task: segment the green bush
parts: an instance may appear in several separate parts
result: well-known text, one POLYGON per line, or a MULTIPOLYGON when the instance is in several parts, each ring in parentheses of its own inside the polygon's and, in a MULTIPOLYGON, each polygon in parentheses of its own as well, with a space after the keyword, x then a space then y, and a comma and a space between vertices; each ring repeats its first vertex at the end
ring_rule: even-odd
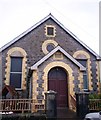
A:
POLYGON ((93 94, 89 94, 89 99, 101 99, 101 94, 97 94, 95 93, 93 94))

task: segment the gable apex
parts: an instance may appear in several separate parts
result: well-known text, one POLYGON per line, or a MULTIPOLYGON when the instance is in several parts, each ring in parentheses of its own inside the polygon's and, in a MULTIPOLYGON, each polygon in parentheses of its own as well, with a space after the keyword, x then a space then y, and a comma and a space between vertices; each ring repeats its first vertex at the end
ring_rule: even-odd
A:
POLYGON ((79 39, 78 38, 77 36, 76 36, 62 24, 50 13, 48 14, 50 15, 48 15, 37 23, 31 27, 21 34, 11 41, 2 47, 0 48, 0 52, 1 52, 14 43, 27 34, 33 30, 44 22, 49 19, 52 19, 54 21, 63 29, 69 34, 78 42, 84 47, 91 53, 95 56, 96 56, 96 59, 101 59, 99 55, 96 53, 83 42, 79 39))
POLYGON ((38 66, 42 64, 44 61, 45 63, 45 59, 46 60, 59 50, 61 52, 75 64, 79 67, 81 71, 85 71, 87 69, 83 66, 75 59, 62 48, 59 46, 58 46, 54 49, 40 60, 32 66, 31 65, 31 70, 36 70, 38 66))

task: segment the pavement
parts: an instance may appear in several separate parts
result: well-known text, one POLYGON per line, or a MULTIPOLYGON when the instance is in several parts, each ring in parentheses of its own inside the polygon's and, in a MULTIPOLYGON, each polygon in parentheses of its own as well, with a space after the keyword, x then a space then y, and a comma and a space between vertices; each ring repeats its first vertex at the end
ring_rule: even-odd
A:
POLYGON ((59 108, 61 109, 57 109, 57 120, 82 120, 84 119, 80 119, 79 116, 78 118, 76 112, 72 111, 67 108, 59 108))

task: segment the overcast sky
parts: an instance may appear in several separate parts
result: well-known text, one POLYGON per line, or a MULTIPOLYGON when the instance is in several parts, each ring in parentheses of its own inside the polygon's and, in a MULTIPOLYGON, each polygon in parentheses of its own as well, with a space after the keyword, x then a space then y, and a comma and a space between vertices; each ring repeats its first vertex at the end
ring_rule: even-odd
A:
POLYGON ((54 17, 58 19, 64 26, 72 32, 81 40, 85 43, 97 53, 99 53, 99 1, 101 0, 0 0, 0 47, 1 47, 12 40, 13 39, 32 26, 36 23, 38 22, 45 17, 50 13, 52 13, 54 17))

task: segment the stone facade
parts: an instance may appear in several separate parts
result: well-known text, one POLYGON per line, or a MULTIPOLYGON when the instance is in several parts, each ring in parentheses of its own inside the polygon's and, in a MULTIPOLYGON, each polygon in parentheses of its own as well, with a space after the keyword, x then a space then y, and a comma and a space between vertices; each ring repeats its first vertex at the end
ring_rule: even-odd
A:
MULTIPOLYGON (((23 58, 23 74, 22 87, 20 91, 20 94, 25 94, 26 89, 26 85, 28 68, 29 68, 40 60, 49 53, 46 49, 48 44, 50 43, 54 44, 54 47, 60 46, 71 56, 76 59, 87 59, 87 69, 89 85, 89 90, 93 92, 99 92, 99 65, 99 60, 96 60, 98 56, 94 53, 93 53, 91 49, 89 51, 89 47, 88 50, 86 46, 77 41, 74 35, 73 37, 72 34, 65 29, 52 15, 49 15, 49 16, 39 23, 36 27, 31 27, 34 29, 30 29, 30 30, 19 37, 15 39, 13 43, 11 43, 1 51, 2 53, 2 79, 5 84, 9 84, 10 65, 10 58, 9 51, 11 52, 10 55, 11 54, 15 51, 18 51, 22 53, 24 57, 23 58), (47 36, 46 33, 46 26, 54 26, 55 30, 55 35, 53 36, 47 36)), ((44 94, 48 89, 48 73, 51 68, 58 66, 64 68, 69 76, 68 83, 68 90, 69 94, 68 95, 69 103, 69 107, 71 107, 70 100, 70 95, 74 96, 76 92, 81 91, 83 88, 83 73, 77 65, 70 60, 70 58, 66 57, 64 53, 60 52, 63 58, 59 59, 54 59, 54 54, 53 54, 48 58, 43 63, 38 66, 36 70, 33 70, 32 78, 31 79, 32 81, 30 93, 33 99, 44 99, 44 94)), ((18 54, 17 52, 15 53, 18 54)))

